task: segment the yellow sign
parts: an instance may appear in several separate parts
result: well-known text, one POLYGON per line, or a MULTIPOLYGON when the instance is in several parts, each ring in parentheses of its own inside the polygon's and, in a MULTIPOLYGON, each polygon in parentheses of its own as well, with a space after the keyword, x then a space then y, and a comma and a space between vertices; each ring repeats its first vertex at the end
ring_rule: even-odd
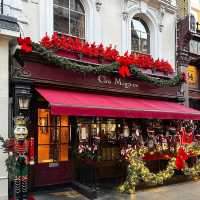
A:
POLYGON ((198 80, 198 71, 196 67, 191 65, 189 65, 187 69, 188 79, 187 80, 190 85, 194 85, 197 84, 198 80))

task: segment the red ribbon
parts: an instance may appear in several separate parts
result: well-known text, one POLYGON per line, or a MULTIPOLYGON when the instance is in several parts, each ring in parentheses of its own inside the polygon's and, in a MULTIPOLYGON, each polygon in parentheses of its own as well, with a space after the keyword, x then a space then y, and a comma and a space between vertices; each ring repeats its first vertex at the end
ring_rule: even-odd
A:
POLYGON ((176 159, 176 167, 179 171, 180 170, 185 168, 185 162, 188 158, 188 157, 187 153, 186 153, 184 148, 182 147, 181 146, 178 150, 178 153, 176 159))
POLYGON ((122 65, 121 67, 120 65, 119 72, 119 73, 123 78, 128 77, 131 75, 129 69, 130 68, 126 65, 122 65))

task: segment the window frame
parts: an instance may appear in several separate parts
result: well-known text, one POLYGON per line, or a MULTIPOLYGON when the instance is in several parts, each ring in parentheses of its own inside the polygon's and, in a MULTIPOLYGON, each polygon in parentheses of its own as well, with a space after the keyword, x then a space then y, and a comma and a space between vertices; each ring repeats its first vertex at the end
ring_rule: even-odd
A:
POLYGON ((66 7, 61 6, 54 3, 54 0, 53 1, 53 30, 59 33, 59 34, 63 34, 67 36, 74 37, 76 37, 82 40, 85 40, 86 38, 86 10, 84 6, 84 5, 81 0, 78 1, 81 3, 81 4, 84 10, 84 13, 74 10, 71 7, 71 3, 70 1, 72 0, 69 0, 69 3, 68 8, 66 7), (54 23, 54 9, 55 5, 58 9, 59 8, 63 9, 68 10, 69 13, 68 17, 69 15, 69 22, 68 22, 69 24, 68 25, 69 33, 60 32, 55 30, 54 23), (78 37, 74 35, 72 35, 71 30, 71 12, 80 14, 80 15, 84 16, 84 38, 82 37, 78 37))
POLYGON ((147 24, 143 19, 138 16, 135 16, 131 18, 131 53, 146 54, 150 55, 151 49, 151 36, 150 29, 147 24), (132 49, 132 40, 133 42, 132 31, 134 30, 135 32, 139 32, 138 42, 139 46, 139 51, 134 51, 136 50, 132 49), (141 34, 144 33, 147 35, 147 51, 146 53, 141 50, 141 43, 142 45, 141 38, 142 40, 141 34), (133 24, 134 22, 133 20, 139 21, 143 26, 146 32, 142 32, 142 31, 137 29, 133 29, 133 24))
POLYGON ((40 164, 50 163, 61 162, 66 162, 70 161, 70 155, 71 137, 71 128, 69 122, 69 117, 68 120, 68 125, 62 125, 61 122, 61 118, 62 116, 53 116, 48 108, 39 107, 37 113, 37 134, 37 154, 36 159, 37 157, 37 163, 40 164), (50 129, 54 129, 54 131, 60 130, 59 131, 59 135, 56 136, 56 140, 52 142, 50 141, 46 143, 40 143, 39 140, 39 133, 38 129, 39 129, 44 127, 48 129, 49 129, 49 135, 51 141, 52 136, 52 132, 50 129), (42 109, 48 110, 49 114, 49 122, 51 122, 46 124, 48 125, 41 126, 39 123, 39 110, 42 109), (48 146, 49 148, 49 161, 47 162, 45 162, 41 160, 39 160, 39 146, 48 146), (66 147, 68 155, 68 159, 66 160, 61 160, 61 149, 62 145, 66 145, 66 147), (61 139, 61 130, 62 128, 66 128, 68 131, 67 142, 62 142, 61 139), (58 147, 57 149, 58 151, 56 156, 58 157, 55 160, 53 155, 51 159, 50 156, 51 153, 50 153, 52 146, 56 146, 58 147), (59 126, 56 122, 58 117, 60 118, 60 123, 59 126), (53 161, 50 161, 51 160, 53 161))

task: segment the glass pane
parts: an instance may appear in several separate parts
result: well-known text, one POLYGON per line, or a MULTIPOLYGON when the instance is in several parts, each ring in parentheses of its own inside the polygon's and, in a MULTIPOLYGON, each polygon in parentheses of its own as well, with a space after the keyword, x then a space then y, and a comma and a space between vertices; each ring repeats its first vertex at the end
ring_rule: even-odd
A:
POLYGON ((68 117, 66 116, 61 116, 61 126, 68 126, 68 117))
POLYGON ((54 5, 54 29, 55 31, 64 33, 69 34, 69 10, 67 9, 63 9, 65 8, 58 7, 54 5))
POLYGON ((50 146, 50 150, 49 155, 50 153, 50 158, 54 161, 58 161, 59 159, 59 148, 58 144, 51 144, 50 146))
POLYGON ((47 109, 38 109, 38 144, 49 144, 50 140, 50 127, 49 129, 50 119, 49 110, 47 109))
POLYGON ((70 34, 77 37, 82 38, 86 37, 85 36, 84 33, 85 35, 85 16, 76 12, 71 11, 70 14, 70 34))
POLYGON ((132 19, 131 26, 131 50, 147 54, 148 53, 150 52, 150 45, 149 41, 150 35, 148 27, 143 20, 139 18, 134 18, 136 19, 132 19))
POLYGON ((67 127, 61 127, 61 139, 60 143, 69 143, 69 128, 67 127))
POLYGON ((50 149, 49 145, 38 145, 38 162, 41 163, 49 162, 53 162, 53 159, 50 158, 50 149))
POLYGON ((79 1, 81 0, 70 0, 70 9, 76 11, 83 13, 85 13, 84 8, 81 2, 79 1))
POLYGON ((148 44, 147 39, 140 38, 142 39, 139 41, 141 41, 140 44, 140 50, 142 53, 146 53, 147 55, 148 51, 148 44))
POLYGON ((56 4, 56 5, 68 8, 69 6, 69 0, 54 0, 54 4, 56 4))
POLYGON ((67 161, 68 159, 68 147, 69 149, 68 144, 63 144, 61 145, 60 146, 60 161, 67 161))
POLYGON ((139 19, 132 19, 132 27, 133 29, 147 34, 149 31, 148 32, 147 27, 144 22, 143 22, 139 19))
POLYGON ((140 51, 139 44, 139 37, 137 35, 133 35, 131 39, 131 50, 134 51, 139 52, 140 51))

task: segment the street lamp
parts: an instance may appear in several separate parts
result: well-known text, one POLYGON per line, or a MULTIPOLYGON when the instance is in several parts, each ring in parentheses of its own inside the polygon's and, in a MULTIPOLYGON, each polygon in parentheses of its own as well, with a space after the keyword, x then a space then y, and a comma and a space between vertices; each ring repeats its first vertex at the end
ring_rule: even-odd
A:
MULTIPOLYGON (((15 86, 15 116, 19 115, 21 112, 21 111, 27 111, 29 109, 29 105, 31 100, 32 95, 31 92, 31 87, 32 86, 19 84, 15 86)), ((24 114, 26 113, 27 114, 26 112, 24 114)))
POLYGON ((29 109, 30 97, 26 96, 23 96, 19 97, 18 101, 20 110, 28 110, 29 109))

